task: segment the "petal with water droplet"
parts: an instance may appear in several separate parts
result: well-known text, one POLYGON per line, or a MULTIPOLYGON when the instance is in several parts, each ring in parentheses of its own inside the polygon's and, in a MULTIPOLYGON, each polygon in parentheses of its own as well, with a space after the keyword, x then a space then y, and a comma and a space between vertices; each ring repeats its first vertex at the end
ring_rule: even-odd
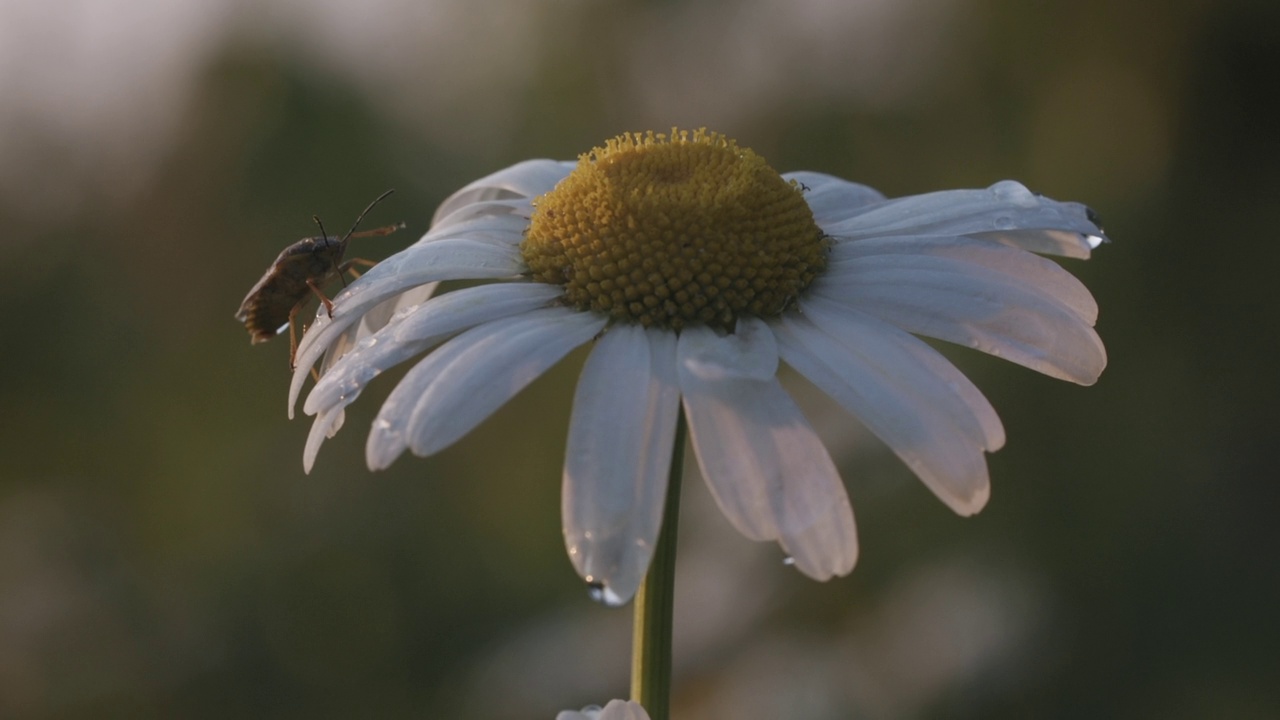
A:
POLYGON ((516 247, 489 244, 456 238, 430 243, 419 243, 377 264, 333 299, 335 313, 331 319, 322 311, 305 334, 298 347, 295 369, 290 388, 288 407, 290 417, 310 370, 341 333, 360 320, 366 312, 395 295, 425 284, 444 280, 469 279, 490 279, 514 276, 525 266, 516 247))
POLYGON ((394 389, 380 411, 366 446, 366 456, 370 469, 383 469, 408 447, 421 456, 429 456, 457 441, 570 351, 591 339, 607 323, 606 317, 555 306, 525 313, 476 326, 449 340, 419 362, 394 389))
POLYGON ((527 312, 546 305, 562 292, 558 286, 536 283, 495 283, 456 290, 433 298, 408 313, 402 314, 369 339, 375 342, 356 347, 320 379, 307 398, 303 408, 308 415, 320 412, 338 403, 350 404, 340 399, 360 389, 380 373, 424 351, 454 334, 486 322, 527 312))
POLYGON ((965 236, 897 236, 840 242, 834 246, 825 276, 831 282, 857 282, 857 276, 843 280, 841 274, 852 269, 855 273, 873 263, 899 267, 933 267, 944 269, 964 268, 951 263, 967 263, 999 273, 1006 281, 1023 285, 1049 296, 1066 306, 1091 325, 1096 321, 1098 310, 1096 301, 1085 286, 1056 262, 1022 250, 965 236), (944 258, 947 262, 917 261, 905 256, 944 258), (870 260, 877 256, 889 256, 881 260, 870 260))
POLYGON ((1033 193, 1015 181, 1003 181, 983 190, 951 190, 892 199, 868 206, 865 211, 840 221, 819 224, 824 232, 835 237, 850 239, 910 235, 968 235, 983 237, 1035 251, 1087 258, 1091 249, 1085 237, 1101 234, 1101 229, 1090 219, 1088 208, 1078 203, 1056 201, 1033 193))
POLYGON ((1050 295, 1030 285, 978 265, 941 257, 884 255, 857 259, 831 275, 819 277, 811 287, 812 294, 832 299, 914 333, 969 346, 1051 376, 1085 385, 1094 383, 1106 365, 1105 349, 1090 324, 1071 308, 1050 295))
POLYGON ((680 397, 675 372, 675 333, 617 323, 597 343, 584 366, 575 394, 563 477, 562 510, 565 541, 571 560, 580 575, 600 583, 625 603, 634 595, 647 571, 661 525, 680 397))
MULTIPOLYGON (((777 539, 803 573, 821 581, 850 572, 856 561, 857 543, 851 507, 835 466, 823 445, 775 377, 764 379, 709 375, 698 370, 692 360, 706 355, 705 347, 717 341, 717 335, 707 327, 685 327, 678 343, 678 373, 692 442, 702 472, 720 508, 740 532, 755 540, 777 539)), ((728 342, 719 352, 742 352, 763 356, 739 362, 748 365, 778 363, 772 331, 759 319, 741 319, 738 326, 758 324, 748 336, 756 339, 747 344, 728 342)))
POLYGON ((858 418, 896 453, 931 490, 961 516, 978 512, 989 498, 989 481, 983 449, 997 449, 1004 441, 1003 428, 987 401, 954 367, 918 340, 890 326, 852 310, 837 311, 812 302, 803 306, 813 316, 790 316, 775 324, 783 360, 858 418))

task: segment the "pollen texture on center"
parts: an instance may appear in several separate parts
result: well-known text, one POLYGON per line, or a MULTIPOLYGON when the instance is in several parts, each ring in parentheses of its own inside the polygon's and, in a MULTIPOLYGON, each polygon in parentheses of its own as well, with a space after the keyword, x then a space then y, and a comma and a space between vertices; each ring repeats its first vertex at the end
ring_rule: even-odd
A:
POLYGON ((606 313, 618 320, 678 330, 689 324, 705 324, 731 331, 739 314, 774 317, 789 307, 827 264, 827 244, 797 183, 786 181, 758 155, 719 134, 705 130, 673 131, 669 134, 623 134, 580 156, 576 169, 552 191, 538 198, 521 250, 534 280, 564 286, 564 302, 580 309, 606 313))

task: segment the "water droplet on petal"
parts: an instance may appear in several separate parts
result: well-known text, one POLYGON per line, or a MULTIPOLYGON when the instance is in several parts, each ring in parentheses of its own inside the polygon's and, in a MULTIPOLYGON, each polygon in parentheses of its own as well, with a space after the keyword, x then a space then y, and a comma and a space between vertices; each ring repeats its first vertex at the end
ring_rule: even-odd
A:
POLYGON ((607 607, 614 608, 620 607, 626 604, 627 600, 617 595, 606 585, 602 582, 588 582, 588 594, 591 599, 607 607))
POLYGON ((1021 207, 1034 207, 1041 203, 1040 197, 1016 181, 1003 181, 990 187, 989 191, 998 202, 1009 203, 1021 207))
POLYGON ((404 320, 403 319, 418 310, 421 304, 415 304, 398 310, 393 316, 392 322, 404 320))
POLYGON ((587 583, 588 595, 594 601, 599 602, 603 602, 604 585, 602 582, 588 581, 587 583))
POLYGON ((1011 217, 1002 215, 995 218, 993 225, 998 230, 1003 230, 1012 229, 1014 226, 1014 222, 1011 217))
POLYGON ((995 197, 1002 199, 1010 199, 1025 196, 1031 196, 1031 192, 1021 184, 1015 181, 1007 180, 992 185, 989 189, 995 197))

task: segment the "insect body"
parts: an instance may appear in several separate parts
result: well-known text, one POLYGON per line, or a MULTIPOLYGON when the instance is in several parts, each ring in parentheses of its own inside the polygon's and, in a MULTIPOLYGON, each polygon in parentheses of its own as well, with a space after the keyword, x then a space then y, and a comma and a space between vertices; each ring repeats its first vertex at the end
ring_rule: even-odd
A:
POLYGON ((245 324, 254 344, 272 339, 288 325, 291 345, 290 364, 292 368, 297 348, 294 318, 313 293, 332 317, 332 304, 321 288, 336 276, 346 283, 345 274, 349 271, 355 274, 354 266, 375 264, 368 260, 357 258, 342 262, 349 238, 358 237, 385 236, 405 227, 404 223, 358 232, 356 228, 367 212, 394 191, 388 190, 372 202, 358 217, 350 230, 342 237, 328 236, 318 218, 314 218, 321 231, 321 236, 301 239, 284 249, 246 296, 235 317, 245 324))

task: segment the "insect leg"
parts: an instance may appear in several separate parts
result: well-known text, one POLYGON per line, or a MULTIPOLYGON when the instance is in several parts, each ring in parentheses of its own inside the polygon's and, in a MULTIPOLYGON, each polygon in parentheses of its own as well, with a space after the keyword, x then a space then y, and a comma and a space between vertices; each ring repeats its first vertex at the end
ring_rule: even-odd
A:
POLYGON ((322 291, 312 278, 305 281, 308 286, 319 299, 324 306, 330 318, 333 318, 333 304, 329 299, 322 291))
POLYGON ((339 272, 340 276, 344 276, 349 272, 357 280, 362 274, 353 267, 359 265, 366 267, 373 267, 377 262, 362 258, 352 258, 342 264, 339 268, 339 272))
POLYGON ((348 237, 358 238, 384 236, 391 234, 406 227, 404 222, 373 229, 351 233, 348 237))
POLYGON ((296 368, 296 361, 297 343, 295 327, 295 316, 305 303, 305 300, 294 305, 289 314, 288 319, 290 345, 289 366, 291 371, 296 368))

